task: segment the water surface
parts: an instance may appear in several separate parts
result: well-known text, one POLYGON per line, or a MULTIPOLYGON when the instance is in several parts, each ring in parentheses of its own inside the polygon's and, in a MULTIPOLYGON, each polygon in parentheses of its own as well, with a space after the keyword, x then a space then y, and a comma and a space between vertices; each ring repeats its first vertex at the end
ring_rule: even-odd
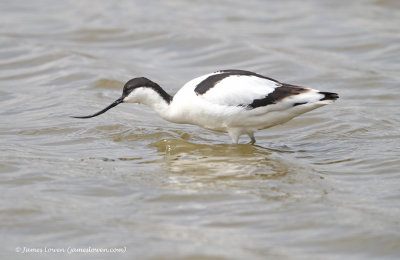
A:
POLYGON ((235 1, 115 1, 3 1, 0 5, 0 174, 0 216, 1 238, 0 255, 2 259, 108 258, 135 259, 396 259, 400 257, 400 135, 399 89, 400 77, 400 4, 396 1, 235 1), (84 120, 72 119, 70 115, 90 114, 104 107, 119 97, 124 83, 132 77, 145 76, 157 82, 172 94, 190 79, 216 70, 232 68, 250 70, 285 82, 339 93, 341 98, 334 104, 312 111, 284 125, 256 133, 257 146, 247 145, 244 136, 239 145, 231 145, 229 136, 192 126, 167 123, 142 105, 123 104, 96 118, 84 120), (123 253, 21 253, 24 247, 33 249, 104 248, 123 248, 123 253))

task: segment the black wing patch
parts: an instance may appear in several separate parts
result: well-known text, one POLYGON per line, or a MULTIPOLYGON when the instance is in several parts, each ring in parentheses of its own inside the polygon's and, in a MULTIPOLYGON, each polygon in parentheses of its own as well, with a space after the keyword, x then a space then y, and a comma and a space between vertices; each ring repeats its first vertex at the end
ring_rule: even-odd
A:
POLYGON ((205 93, 212 88, 219 82, 225 78, 231 76, 255 76, 261 78, 262 78, 273 81, 277 83, 279 83, 278 81, 268 77, 263 76, 253 72, 241 70, 221 70, 219 74, 212 75, 208 77, 197 85, 195 89, 195 93, 198 95, 201 95, 205 93))
MULTIPOLYGON (((309 91, 308 89, 301 87, 283 83, 281 83, 281 86, 277 87, 273 92, 269 94, 265 97, 261 99, 256 99, 250 104, 246 106, 250 109, 253 109, 259 107, 275 104, 287 97, 296 95, 309 91)), ((298 106, 302 103, 297 103, 298 106)))

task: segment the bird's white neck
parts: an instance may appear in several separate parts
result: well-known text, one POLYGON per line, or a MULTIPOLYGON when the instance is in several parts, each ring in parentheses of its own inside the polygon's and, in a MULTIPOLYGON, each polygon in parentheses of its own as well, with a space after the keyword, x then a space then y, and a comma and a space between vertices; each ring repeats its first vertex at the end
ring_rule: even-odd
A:
POLYGON ((169 116, 169 105, 173 98, 160 87, 156 89, 148 87, 141 87, 136 89, 129 95, 124 99, 124 102, 129 103, 137 103, 146 105, 152 109, 163 118, 168 120, 169 116))

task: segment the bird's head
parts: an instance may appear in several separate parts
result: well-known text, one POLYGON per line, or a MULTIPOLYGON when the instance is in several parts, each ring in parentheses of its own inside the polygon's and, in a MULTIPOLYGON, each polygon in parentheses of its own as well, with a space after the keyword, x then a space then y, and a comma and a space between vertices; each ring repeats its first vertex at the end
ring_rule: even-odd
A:
POLYGON ((123 88, 123 92, 121 98, 122 98, 122 102, 129 103, 142 103, 142 100, 148 95, 152 93, 158 89, 160 89, 159 85, 148 79, 144 77, 138 77, 140 78, 135 78, 130 80, 125 84, 123 88))
POLYGON ((161 89, 159 85, 144 77, 135 78, 130 80, 124 85, 122 95, 116 100, 111 104, 102 110, 98 112, 88 116, 73 116, 73 118, 89 118, 97 116, 104 113, 110 109, 116 106, 121 103, 142 103, 145 97, 151 93, 157 92, 161 89))

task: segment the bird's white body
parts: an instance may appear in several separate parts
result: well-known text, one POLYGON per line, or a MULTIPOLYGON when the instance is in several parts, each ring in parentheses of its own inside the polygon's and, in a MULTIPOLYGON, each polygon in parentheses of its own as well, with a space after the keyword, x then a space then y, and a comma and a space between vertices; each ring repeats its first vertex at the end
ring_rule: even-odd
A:
POLYGON ((308 88, 304 88, 282 83, 272 79, 250 72, 235 70, 227 70, 208 74, 194 79, 187 83, 169 100, 164 97, 149 87, 137 87, 123 98, 123 102, 141 103, 150 107, 166 120, 174 123, 191 124, 215 131, 227 132, 231 138, 233 143, 237 143, 240 136, 246 133, 255 143, 254 132, 284 123, 299 115, 324 105, 332 103, 338 96, 334 93, 322 92, 308 88), (325 98, 329 94, 335 94, 330 98, 325 98))

